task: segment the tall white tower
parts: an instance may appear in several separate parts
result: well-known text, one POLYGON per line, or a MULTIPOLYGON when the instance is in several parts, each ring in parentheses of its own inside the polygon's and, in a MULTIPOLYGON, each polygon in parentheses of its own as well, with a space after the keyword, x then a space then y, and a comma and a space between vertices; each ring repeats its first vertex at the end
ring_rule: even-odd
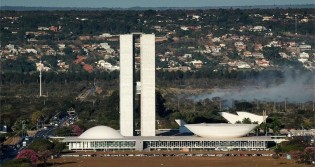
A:
POLYGON ((134 104, 135 92, 134 69, 134 44, 133 35, 121 35, 120 38, 120 133, 124 136, 133 136, 134 132, 134 104))
POLYGON ((156 108, 155 101, 155 35, 151 34, 144 34, 140 36, 140 41, 141 69, 140 75, 141 81, 141 136, 155 136, 155 106, 156 108))
MULTIPOLYGON (((155 34, 140 34, 140 56, 141 60, 140 64, 140 77, 141 83, 139 88, 141 99, 140 97, 141 131, 141 136, 155 136, 155 34)), ((120 38, 120 131, 123 136, 133 136, 134 132, 134 116, 135 96, 136 92, 135 67, 135 60, 134 62, 135 53, 134 49, 135 45, 134 35, 127 34, 129 35, 121 35, 120 38)))

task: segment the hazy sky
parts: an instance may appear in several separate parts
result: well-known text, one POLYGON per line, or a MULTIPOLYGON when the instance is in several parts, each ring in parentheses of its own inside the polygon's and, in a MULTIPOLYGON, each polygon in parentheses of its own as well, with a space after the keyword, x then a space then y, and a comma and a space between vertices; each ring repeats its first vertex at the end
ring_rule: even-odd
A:
POLYGON ((0 0, 0 6, 16 6, 39 7, 110 7, 118 7, 125 8, 138 6, 141 7, 194 7, 217 6, 244 6, 267 5, 275 5, 310 4, 315 4, 315 0, 0 0))

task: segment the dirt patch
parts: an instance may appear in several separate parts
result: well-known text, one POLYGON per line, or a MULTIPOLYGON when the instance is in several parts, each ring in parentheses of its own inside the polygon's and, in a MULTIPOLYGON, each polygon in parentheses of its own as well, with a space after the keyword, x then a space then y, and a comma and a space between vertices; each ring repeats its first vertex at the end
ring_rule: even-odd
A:
POLYGON ((22 138, 18 136, 13 136, 15 137, 9 137, 5 142, 4 140, 3 145, 16 145, 22 141, 22 138))

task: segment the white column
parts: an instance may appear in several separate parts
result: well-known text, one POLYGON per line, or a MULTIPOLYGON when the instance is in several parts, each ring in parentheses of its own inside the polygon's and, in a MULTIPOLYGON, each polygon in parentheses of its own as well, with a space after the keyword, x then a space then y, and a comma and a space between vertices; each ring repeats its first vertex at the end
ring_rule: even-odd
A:
POLYGON ((141 65, 141 77, 140 75, 141 81, 141 136, 155 136, 155 80, 155 35, 153 34, 142 34, 140 38, 140 43, 141 65))
POLYGON ((133 126, 133 122, 134 100, 134 71, 133 73, 134 65, 134 59, 133 54, 134 56, 133 41, 133 35, 120 35, 120 133, 124 136, 133 136, 134 127, 133 126))
POLYGON ((72 142, 69 142, 68 146, 70 151, 71 149, 72 151, 72 142))

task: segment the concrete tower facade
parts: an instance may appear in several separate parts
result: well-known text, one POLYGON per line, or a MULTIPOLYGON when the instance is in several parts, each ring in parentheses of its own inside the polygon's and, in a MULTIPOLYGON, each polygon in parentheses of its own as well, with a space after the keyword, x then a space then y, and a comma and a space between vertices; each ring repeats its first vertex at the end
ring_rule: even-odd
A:
POLYGON ((155 106, 156 108, 155 101, 155 36, 151 34, 143 34, 140 38, 140 44, 141 70, 140 74, 141 82, 141 136, 155 136, 155 106))
POLYGON ((124 136, 133 136, 134 134, 134 100, 135 96, 134 67, 134 44, 133 35, 121 35, 120 38, 120 133, 124 136))
MULTIPOLYGON (((138 90, 140 93, 140 104, 141 124, 140 122, 141 130, 141 136, 155 136, 155 34, 140 34, 140 81, 140 90, 138 90)), ((134 35, 130 34, 126 35, 121 35, 120 38, 120 131, 123 136, 133 136, 134 132, 134 116, 135 96, 136 92, 135 67, 135 49, 134 51, 135 45, 134 35)))

